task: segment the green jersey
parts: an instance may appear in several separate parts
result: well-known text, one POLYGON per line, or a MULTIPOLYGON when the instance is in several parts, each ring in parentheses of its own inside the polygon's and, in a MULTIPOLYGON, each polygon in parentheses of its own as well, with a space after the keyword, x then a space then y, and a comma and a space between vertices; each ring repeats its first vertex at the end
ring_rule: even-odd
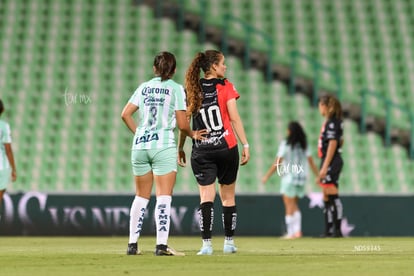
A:
POLYGON ((277 166, 277 173, 282 177, 282 181, 287 182, 298 185, 303 185, 305 184, 308 172, 308 158, 312 155, 308 146, 304 151, 299 144, 295 144, 294 146, 288 145, 286 140, 284 140, 280 143, 278 151, 275 158, 283 158, 282 163, 277 166))
POLYGON ((4 144, 7 144, 12 142, 11 135, 10 127, 8 123, 2 120, 0 120, 0 170, 9 169, 10 165, 8 159, 6 155, 5 148, 4 144))
POLYGON ((176 124, 175 110, 186 110, 186 98, 183 86, 170 79, 162 82, 160 77, 156 77, 141 84, 130 98, 129 102, 137 106, 139 113, 139 122, 133 140, 132 149, 157 149, 177 146, 176 145, 174 131, 176 124))

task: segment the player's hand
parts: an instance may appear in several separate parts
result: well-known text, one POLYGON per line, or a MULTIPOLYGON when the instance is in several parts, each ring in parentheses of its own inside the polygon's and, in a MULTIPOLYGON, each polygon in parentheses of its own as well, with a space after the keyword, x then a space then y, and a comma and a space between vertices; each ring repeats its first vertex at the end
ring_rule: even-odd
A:
POLYGON ((261 182, 263 185, 266 184, 266 183, 268 179, 266 176, 263 176, 261 180, 261 182))
POLYGON ((322 167, 319 173, 319 179, 321 180, 325 178, 327 174, 328 169, 324 167, 322 167))
POLYGON ((185 150, 178 150, 178 165, 182 167, 185 167, 186 165, 186 155, 184 151, 185 150))
POLYGON ((249 148, 243 147, 241 162, 240 161, 241 166, 242 166, 248 163, 248 162, 250 158, 249 148))
POLYGON ((14 169, 11 173, 11 178, 12 182, 15 182, 17 178, 17 173, 14 169))
POLYGON ((208 130, 207 129, 203 129, 201 130, 197 130, 193 131, 192 139, 199 140, 204 140, 206 139, 205 135, 208 134, 208 130))

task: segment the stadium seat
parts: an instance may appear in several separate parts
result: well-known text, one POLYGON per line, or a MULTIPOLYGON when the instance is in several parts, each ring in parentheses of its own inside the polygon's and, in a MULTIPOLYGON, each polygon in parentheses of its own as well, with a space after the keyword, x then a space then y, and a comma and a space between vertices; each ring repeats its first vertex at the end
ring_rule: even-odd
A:
MULTIPOLYGON (((189 30, 178 31, 171 19, 155 17, 153 9, 146 5, 132 5, 130 1, 53 1, 7 1, 0 5, 0 74, 5 77, 0 80, 1 97, 7 109, 3 117, 12 125, 14 146, 19 173, 19 180, 10 187, 9 191, 82 192, 134 193, 134 185, 130 164, 130 150, 132 135, 120 119, 120 112, 138 84, 152 76, 152 58, 158 51, 167 50, 174 52, 177 58, 176 82, 184 83, 185 70, 197 52, 217 46, 209 44, 199 44, 196 33, 189 30)), ((337 70, 342 78, 344 101, 359 103, 361 89, 366 88, 375 91, 402 105, 414 101, 414 94, 409 90, 413 85, 411 75, 414 70, 412 47, 412 1, 360 1, 356 0, 342 1, 319 0, 315 1, 267 0, 260 1, 234 0, 225 3, 215 0, 209 2, 205 10, 208 24, 222 25, 222 19, 212 21, 210 15, 220 18, 229 13, 269 35, 273 41, 273 63, 289 65, 291 50, 298 50, 313 57, 319 62, 337 70)), ((262 73, 254 69, 245 70, 242 59, 229 55, 226 59, 228 77, 235 85, 241 95, 238 105, 252 149, 251 162, 246 166, 240 168, 237 189, 241 193, 274 193, 279 191, 279 178, 275 175, 267 186, 260 185, 260 179, 274 160, 279 143, 286 135, 287 124, 292 120, 298 120, 306 130, 309 145, 317 165, 316 149, 320 128, 323 121, 317 109, 312 108, 308 98, 303 95, 289 95, 287 87, 279 82, 266 83, 262 73)), ((340 180, 342 193, 414 193, 413 162, 408 160, 406 150, 399 146, 384 148, 381 138, 374 134, 361 135, 355 123, 345 119, 344 170, 340 180)), ((176 193, 197 193, 197 186, 189 164, 184 168, 179 168, 176 187, 176 193)), ((368 108, 370 115, 385 116, 381 101, 370 98, 368 108)), ((408 119, 404 112, 394 111, 391 118, 396 126, 408 129, 408 119)), ((183 1, 186 11, 197 13, 201 11, 197 0, 183 1)), ((313 71, 309 64, 300 63, 299 73, 312 77, 313 71)), ((321 87, 329 88, 335 87, 332 78, 322 75, 321 87)), ((262 49, 264 41, 257 37, 251 39, 251 48, 262 49)), ((240 36, 240 26, 232 25, 228 27, 229 35, 240 36)), ((319 187, 309 178, 307 191, 319 191, 319 187)), ((190 155, 191 144, 188 140, 185 151, 190 155)))

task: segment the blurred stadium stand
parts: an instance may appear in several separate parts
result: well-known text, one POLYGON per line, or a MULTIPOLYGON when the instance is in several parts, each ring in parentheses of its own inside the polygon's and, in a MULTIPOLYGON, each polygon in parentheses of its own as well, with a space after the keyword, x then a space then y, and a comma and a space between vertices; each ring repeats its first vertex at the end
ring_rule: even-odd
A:
MULTIPOLYGON (((120 119, 121 110, 139 83, 151 77, 152 57, 161 50, 171 51, 177 56, 178 66, 175 80, 183 83, 185 70, 197 51, 218 47, 211 38, 229 13, 271 36, 273 48, 272 64, 279 68, 289 68, 292 50, 298 50, 335 69, 342 77, 342 94, 344 103, 361 104, 360 90, 368 89, 377 91, 394 102, 403 104, 414 102, 413 85, 410 75, 414 71, 413 46, 414 3, 408 0, 350 1, 317 0, 313 1, 286 0, 228 1, 210 0, 204 10, 207 34, 200 42, 200 33, 179 26, 177 22, 169 17, 157 16, 156 1, 151 1, 153 6, 141 4, 139 0, 52 1, 4 0, 0 5, 0 96, 8 109, 2 117, 10 122, 13 131, 14 147, 18 169, 18 181, 9 187, 9 192, 36 190, 61 193, 65 192, 132 193, 134 188, 130 164, 131 135, 120 119)), ((316 109, 312 108, 308 95, 301 93, 290 94, 284 78, 267 83, 263 68, 247 68, 243 55, 227 55, 228 78, 235 84, 241 95, 239 102, 240 110, 252 148, 252 162, 239 170, 238 191, 242 193, 279 192, 277 175, 265 186, 260 185, 260 179, 272 162, 280 141, 286 134, 287 122, 297 120, 305 126, 315 159, 317 140, 322 119, 316 109)), ((406 148, 396 143, 385 147, 381 136, 372 132, 361 134, 357 123, 350 119, 345 119, 344 166, 340 189, 344 193, 414 193, 414 162, 409 160, 406 148)), ((175 193, 197 193, 196 184, 189 165, 179 170, 175 193)), ((176 1, 186 16, 183 24, 190 24, 191 17, 200 13, 200 2, 196 0, 176 1)), ((368 104, 370 114, 386 116, 374 97, 368 104)), ((230 24, 226 30, 230 37, 242 40, 239 27, 230 24)), ((263 36, 251 40, 250 48, 263 51, 263 36)), ((392 116, 402 122, 402 128, 409 128, 408 119, 396 111, 392 116)), ((301 66, 297 72, 303 76, 312 77, 312 71, 301 66)), ((309 179, 308 191, 319 191, 318 187, 309 179)), ((189 140, 186 153, 191 153, 189 140)))

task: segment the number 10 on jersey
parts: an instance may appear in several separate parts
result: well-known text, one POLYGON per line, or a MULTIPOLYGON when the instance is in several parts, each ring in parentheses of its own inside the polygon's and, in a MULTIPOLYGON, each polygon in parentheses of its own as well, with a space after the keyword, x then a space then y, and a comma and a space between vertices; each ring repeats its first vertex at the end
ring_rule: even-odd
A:
POLYGON ((223 124, 219 107, 216 105, 212 105, 207 108, 207 113, 205 108, 200 109, 201 116, 204 124, 209 132, 221 130, 223 126, 223 124))

